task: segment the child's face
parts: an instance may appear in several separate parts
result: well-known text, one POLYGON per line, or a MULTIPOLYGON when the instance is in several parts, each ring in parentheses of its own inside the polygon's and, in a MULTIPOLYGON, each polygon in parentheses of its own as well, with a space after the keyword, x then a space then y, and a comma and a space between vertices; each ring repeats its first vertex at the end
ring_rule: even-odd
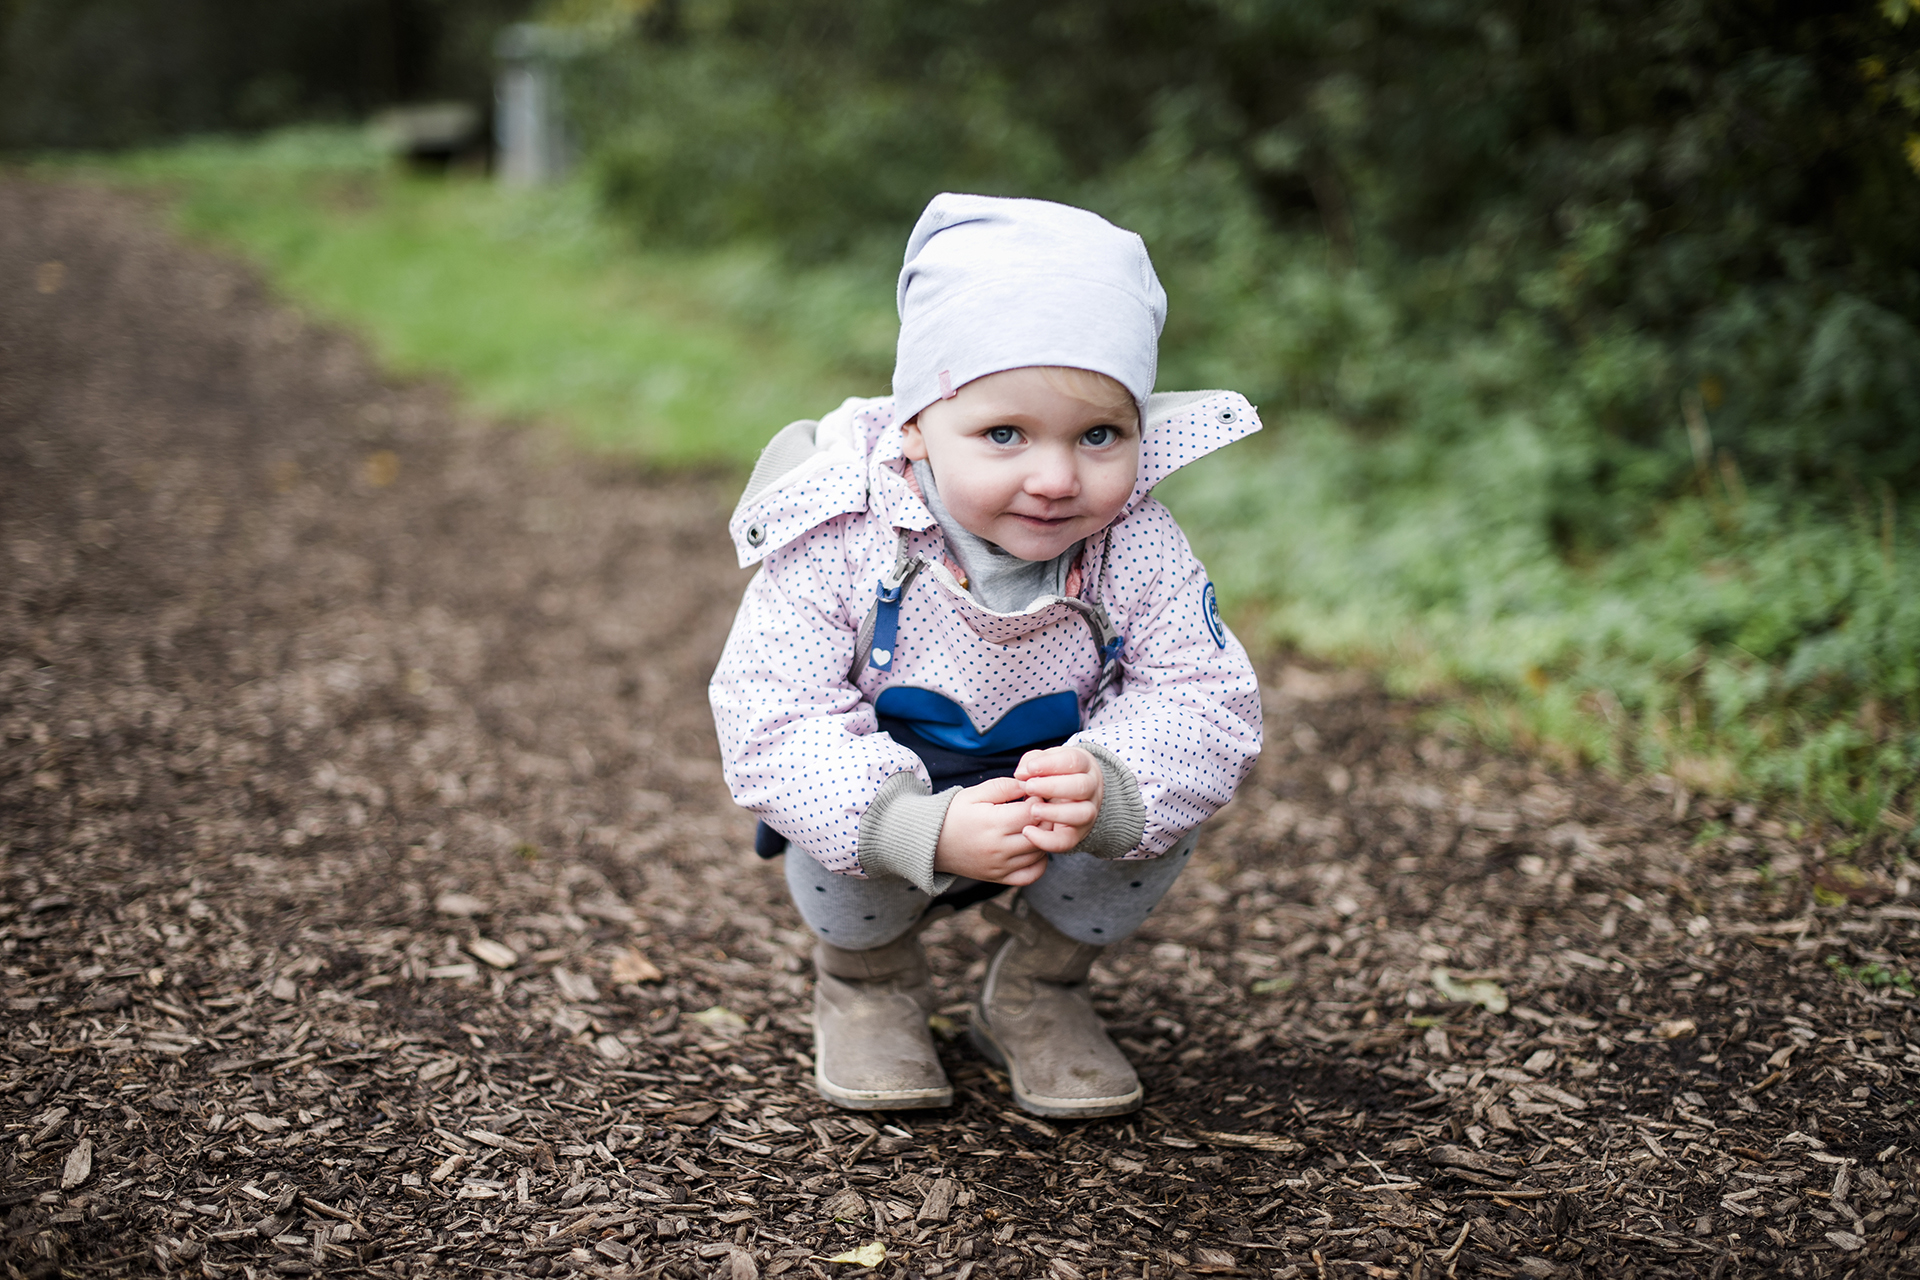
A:
POLYGON ((1020 558, 1033 561, 1049 560, 1110 523, 1127 503, 1138 475, 1140 436, 1136 407, 1124 391, 1107 403, 1093 403, 1067 391, 1068 382, 1036 367, 991 374, 966 384, 952 398, 934 402, 904 426, 906 457, 930 463, 943 503, 963 528, 1020 558))

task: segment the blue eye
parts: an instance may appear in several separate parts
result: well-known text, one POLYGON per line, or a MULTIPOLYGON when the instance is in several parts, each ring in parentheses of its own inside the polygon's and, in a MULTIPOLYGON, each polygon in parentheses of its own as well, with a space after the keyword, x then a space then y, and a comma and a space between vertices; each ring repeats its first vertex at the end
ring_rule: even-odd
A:
POLYGON ((1083 441, 1090 446, 1101 447, 1114 443, 1118 438, 1118 434, 1114 428, 1103 424, 1090 429, 1083 435, 1083 441))
POLYGON ((1010 445, 1017 442, 1019 433, 1016 429, 1009 426, 997 426, 992 428, 986 433, 989 440, 996 445, 1010 445))

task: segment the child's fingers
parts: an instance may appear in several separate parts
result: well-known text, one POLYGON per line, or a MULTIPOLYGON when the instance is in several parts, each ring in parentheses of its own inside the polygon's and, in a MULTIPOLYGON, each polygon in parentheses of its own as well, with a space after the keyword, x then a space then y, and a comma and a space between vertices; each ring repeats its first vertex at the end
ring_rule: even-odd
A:
POLYGON ((1043 875, 1046 869, 1046 860, 1042 858, 1029 865, 1007 873, 1000 878, 999 883, 1015 887, 1022 887, 1033 884, 1043 875))
POLYGON ((1025 786, 1014 778, 998 777, 988 779, 963 791, 962 797, 972 803, 994 805, 1009 803, 1026 798, 1027 792, 1025 786))
POLYGON ((1085 827, 1057 825, 1049 828, 1030 826, 1021 834, 1036 848, 1049 853, 1063 853, 1072 851, 1084 838, 1085 827))
POLYGON ((1016 768, 1014 777, 1022 781, 1043 775, 1084 773, 1097 769, 1092 756, 1082 748, 1064 746, 1042 750, 1036 750, 1025 753, 1016 768))
POLYGON ((1077 801, 1043 802, 1037 801, 1030 805, 1031 822, 1038 825, 1071 825, 1090 827, 1098 815, 1098 807, 1091 802, 1077 801))
POLYGON ((1061 801, 1091 801, 1102 789, 1102 777, 1097 772, 1038 775, 1022 782, 1026 794, 1037 799, 1061 801))

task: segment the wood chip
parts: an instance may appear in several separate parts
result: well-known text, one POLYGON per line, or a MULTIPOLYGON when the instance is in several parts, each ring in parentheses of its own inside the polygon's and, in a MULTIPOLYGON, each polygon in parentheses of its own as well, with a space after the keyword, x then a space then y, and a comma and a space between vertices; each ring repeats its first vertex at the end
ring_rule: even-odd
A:
POLYGON ((462 1132, 462 1136, 467 1139, 484 1145, 516 1153, 528 1153, 532 1148, 528 1145, 502 1135, 481 1130, 471 1129, 462 1132))
POLYGON ((936 1180, 928 1191, 916 1216, 919 1221, 947 1221, 959 1190, 958 1182, 950 1178, 943 1177, 936 1180))
POLYGON ((1268 1134, 1243 1134, 1197 1130, 1193 1130, 1194 1136, 1210 1144, 1245 1148, 1285 1154, 1298 1154, 1305 1151, 1304 1144, 1279 1136, 1268 1134))
POLYGON ((61 1189, 68 1191, 78 1188, 90 1178, 93 1170, 93 1142, 89 1139, 82 1139, 71 1149, 64 1162, 60 1182, 61 1189))
POLYGON ((1059 1131, 1035 1118, 1016 1111, 1002 1109, 999 1114, 1007 1121, 1028 1129, 1044 1137, 1052 1139, 1059 1137, 1059 1131))
POLYGON ((512 948, 495 940, 484 937, 476 937, 466 945, 469 952, 485 963, 494 968, 503 970, 512 969, 519 963, 520 957, 512 948))
POLYGON ((1518 1177, 1520 1171, 1516 1166, 1489 1153, 1455 1145, 1439 1145, 1431 1148, 1426 1153, 1428 1161, 1436 1166, 1466 1170, 1510 1180, 1518 1177))
POLYGON ((718 1142, 729 1147, 759 1156, 767 1156, 773 1154, 774 1148, 765 1144, 749 1140, 736 1139, 726 1134, 716 1135, 718 1142))

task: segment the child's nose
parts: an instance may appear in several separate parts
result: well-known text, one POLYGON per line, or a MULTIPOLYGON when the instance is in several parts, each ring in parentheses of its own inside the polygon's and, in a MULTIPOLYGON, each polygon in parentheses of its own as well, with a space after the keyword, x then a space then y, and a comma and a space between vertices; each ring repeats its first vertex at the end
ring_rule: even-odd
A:
POLYGON ((1050 499, 1073 497, 1079 491, 1077 469, 1070 454, 1046 450, 1034 459, 1035 466, 1028 476, 1027 489, 1032 494, 1050 499))

